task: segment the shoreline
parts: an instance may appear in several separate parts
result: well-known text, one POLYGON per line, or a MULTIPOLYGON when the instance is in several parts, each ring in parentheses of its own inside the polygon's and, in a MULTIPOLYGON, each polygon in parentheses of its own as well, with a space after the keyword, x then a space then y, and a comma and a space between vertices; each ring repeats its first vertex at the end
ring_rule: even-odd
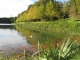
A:
POLYGON ((34 47, 36 46, 28 45, 24 45, 20 46, 13 46, 10 48, 3 48, 2 51, 4 53, 1 53, 5 56, 7 56, 15 54, 20 54, 24 53, 24 50, 26 50, 32 53, 36 52, 38 50, 34 47))

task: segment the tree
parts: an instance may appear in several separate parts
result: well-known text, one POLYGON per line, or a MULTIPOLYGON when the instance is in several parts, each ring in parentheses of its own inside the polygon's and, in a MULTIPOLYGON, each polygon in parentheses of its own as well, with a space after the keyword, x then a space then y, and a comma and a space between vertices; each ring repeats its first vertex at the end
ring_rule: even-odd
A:
POLYGON ((53 19, 57 19, 58 15, 59 15, 59 11, 60 11, 58 7, 58 4, 55 2, 51 0, 46 4, 46 12, 45 13, 47 17, 50 17, 48 18, 52 20, 53 19))
POLYGON ((70 17, 73 17, 77 15, 78 14, 77 3, 76 5, 76 0, 70 0, 70 8, 69 13, 70 17))
POLYGON ((39 4, 41 5, 37 8, 37 14, 36 15, 37 19, 42 19, 40 20, 45 19, 45 6, 43 4, 39 4))
POLYGON ((50 0, 46 5, 46 13, 45 11, 46 16, 50 18, 52 20, 53 15, 54 17, 54 5, 52 1, 50 0))
POLYGON ((36 19, 36 16, 37 6, 34 6, 30 8, 28 12, 27 17, 29 21, 32 20, 36 19))
POLYGON ((51 1, 49 0, 39 0, 39 2, 46 2, 44 3, 51 1))
POLYGON ((80 0, 75 0, 77 9, 78 11, 79 16, 80 14, 80 0))
POLYGON ((70 7, 69 2, 65 2, 63 3, 62 14, 63 12, 62 18, 64 18, 64 19, 69 17, 69 11, 70 7))

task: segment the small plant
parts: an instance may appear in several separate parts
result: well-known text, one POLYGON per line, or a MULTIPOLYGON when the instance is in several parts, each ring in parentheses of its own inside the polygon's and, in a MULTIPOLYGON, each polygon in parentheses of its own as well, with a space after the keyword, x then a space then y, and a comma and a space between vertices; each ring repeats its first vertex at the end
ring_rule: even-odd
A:
POLYGON ((64 59, 65 59, 65 60, 70 58, 71 56, 79 51, 78 48, 79 50, 79 44, 78 46, 77 41, 76 39, 73 43, 71 39, 73 37, 70 36, 67 41, 65 39, 61 47, 59 47, 58 52, 58 58, 59 60, 64 59))
MULTIPOLYGON (((50 45, 50 41, 48 45, 49 48, 47 50, 42 46, 44 45, 41 45, 38 43, 39 48, 41 52, 41 54, 39 52, 38 50, 38 54, 40 54, 39 56, 35 57, 34 60, 69 60, 73 55, 74 54, 80 51, 79 50, 80 45, 77 44, 77 40, 74 41, 74 43, 71 39, 72 37, 71 36, 67 39, 69 40, 64 40, 63 44, 62 44, 60 47, 58 43, 55 44, 57 44, 56 48, 52 48, 51 43, 50 45)), ((34 55, 36 54, 35 52, 34 55)))

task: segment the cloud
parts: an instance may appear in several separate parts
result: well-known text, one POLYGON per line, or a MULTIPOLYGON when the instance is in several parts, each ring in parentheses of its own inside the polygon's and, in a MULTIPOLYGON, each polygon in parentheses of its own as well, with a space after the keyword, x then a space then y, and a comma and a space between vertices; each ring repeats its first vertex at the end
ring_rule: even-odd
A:
MULTIPOLYGON (((4 17, 17 16, 19 12, 20 14, 22 11, 26 10, 29 5, 34 3, 34 1, 32 0, 0 0, 0 17, 4 17)), ((35 1, 36 1, 37 0, 35 0, 35 1)))

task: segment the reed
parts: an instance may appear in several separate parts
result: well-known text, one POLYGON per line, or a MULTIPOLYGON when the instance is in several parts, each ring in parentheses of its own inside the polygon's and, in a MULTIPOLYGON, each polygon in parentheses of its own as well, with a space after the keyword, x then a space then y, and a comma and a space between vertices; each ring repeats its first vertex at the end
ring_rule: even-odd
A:
MULTIPOLYGON (((39 44, 38 43, 39 47, 39 48, 41 52, 40 56, 35 57, 34 60, 70 60, 75 54, 80 52, 80 45, 78 43, 77 45, 77 40, 73 41, 72 40, 72 36, 70 36, 66 41, 65 39, 63 43, 60 47, 58 43, 55 44, 57 44, 56 48, 52 48, 51 44, 49 42, 48 47, 50 47, 46 50, 43 45, 39 44)), ((39 54, 39 53, 38 52, 38 54, 39 54)))
POLYGON ((76 34, 80 33, 80 22, 74 21, 72 21, 68 19, 64 20, 61 20, 49 22, 25 22, 17 23, 20 28, 21 25, 21 28, 26 29, 32 30, 44 33, 48 32, 47 33, 48 35, 51 34, 55 39, 60 40, 60 38, 63 38, 67 35, 69 35, 74 32, 76 34))

